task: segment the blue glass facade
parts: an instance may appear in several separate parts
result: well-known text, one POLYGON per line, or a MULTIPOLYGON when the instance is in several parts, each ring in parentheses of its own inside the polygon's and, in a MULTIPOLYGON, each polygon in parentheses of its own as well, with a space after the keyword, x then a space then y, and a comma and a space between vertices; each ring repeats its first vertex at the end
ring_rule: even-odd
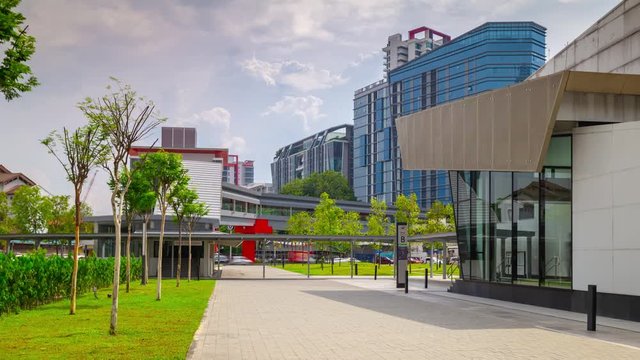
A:
POLYGON ((356 92, 354 99, 354 182, 354 190, 358 200, 367 201, 373 197, 392 203, 399 193, 416 193, 420 207, 427 208, 436 200, 446 203, 451 203, 451 193, 447 171, 415 171, 403 170, 396 137, 395 119, 427 108, 478 93, 503 87, 522 81, 545 63, 545 28, 532 22, 506 22, 502 23, 487 23, 464 34, 444 45, 388 73, 388 82, 356 92))

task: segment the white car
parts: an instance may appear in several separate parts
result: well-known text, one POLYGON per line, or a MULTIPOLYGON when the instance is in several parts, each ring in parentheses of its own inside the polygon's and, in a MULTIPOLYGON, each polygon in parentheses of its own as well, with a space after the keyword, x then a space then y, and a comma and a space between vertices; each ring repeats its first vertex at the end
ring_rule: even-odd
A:
POLYGON ((216 253, 214 256, 214 261, 217 263, 228 263, 229 259, 226 255, 216 253))
POLYGON ((235 265, 248 265, 253 264, 253 261, 243 256, 233 256, 230 262, 230 264, 235 265))
MULTIPOLYGON (((333 261, 335 263, 349 263, 351 262, 351 258, 334 258, 333 261)), ((354 258, 353 261, 354 263, 358 263, 360 262, 359 260, 354 258)))

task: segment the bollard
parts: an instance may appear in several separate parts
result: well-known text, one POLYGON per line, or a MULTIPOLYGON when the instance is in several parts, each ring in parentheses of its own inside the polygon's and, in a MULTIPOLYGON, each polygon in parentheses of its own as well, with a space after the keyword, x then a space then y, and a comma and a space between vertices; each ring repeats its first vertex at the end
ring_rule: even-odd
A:
POLYGON ((283 254, 282 259, 282 267, 284 270, 285 266, 285 259, 283 254))
POLYGON ((331 274, 334 275, 334 259, 332 256, 331 263, 331 274))
POLYGON ((355 267, 355 275, 358 276, 358 265, 356 262, 355 267))
POLYGON ((587 300, 587 331, 596 331, 596 323, 597 301, 597 285, 588 285, 587 300))
POLYGON ((425 268, 425 289, 429 288, 428 287, 428 270, 429 269, 425 268))
POLYGON ((409 293, 408 292, 409 286, 409 273, 407 269, 405 272, 405 294, 409 293))
POLYGON ((377 273, 378 267, 379 266, 375 265, 374 270, 374 280, 377 280, 377 273))

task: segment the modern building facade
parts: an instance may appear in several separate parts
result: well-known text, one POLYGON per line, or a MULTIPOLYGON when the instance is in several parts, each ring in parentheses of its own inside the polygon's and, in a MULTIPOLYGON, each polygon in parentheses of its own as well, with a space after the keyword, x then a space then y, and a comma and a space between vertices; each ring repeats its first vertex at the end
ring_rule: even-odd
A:
POLYGON ((640 283, 637 278, 640 261, 640 242, 637 236, 637 220, 640 215, 640 156, 640 52, 634 50, 640 42, 640 2, 623 1, 524 82, 505 88, 463 98, 397 119, 398 138, 405 169, 449 170, 456 219, 462 281, 457 281, 450 291, 582 312, 586 309, 586 291, 589 284, 598 285, 598 314, 640 322, 640 283))
POLYGON ((254 160, 248 160, 240 161, 238 155, 228 154, 228 161, 223 170, 222 182, 242 186, 247 186, 254 182, 254 160))
POLYGON ((388 80, 357 91, 354 96, 354 191, 358 200, 365 201, 375 197, 388 203, 395 201, 397 195, 416 193, 421 208, 428 208, 435 200, 447 203, 451 201, 448 173, 441 171, 404 170, 397 143, 396 118, 471 95, 523 81, 545 63, 545 28, 532 22, 506 22, 501 23, 486 23, 389 72, 388 80))
POLYGON ((284 185, 296 179, 303 179, 316 172, 333 171, 342 173, 352 187, 353 171, 353 125, 339 125, 327 129, 288 145, 278 150, 271 165, 272 183, 275 191, 279 192, 284 185))

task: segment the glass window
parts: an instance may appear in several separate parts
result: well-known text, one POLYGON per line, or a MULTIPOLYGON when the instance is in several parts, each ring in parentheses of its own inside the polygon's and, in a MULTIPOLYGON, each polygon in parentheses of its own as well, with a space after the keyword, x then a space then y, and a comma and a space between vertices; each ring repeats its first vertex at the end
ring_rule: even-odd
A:
POLYGON ((512 254, 512 262, 517 269, 517 283, 527 285, 533 285, 538 286, 539 280, 539 222, 539 209, 540 185, 538 173, 514 173, 514 214, 516 215, 514 231, 517 231, 517 243, 516 252, 512 254))
POLYGON ((572 258, 572 230, 571 199, 572 195, 571 176, 571 169, 562 169, 546 168, 544 174, 544 186, 543 191, 544 205, 544 236, 545 274, 543 285, 547 286, 571 288, 572 274, 571 270, 572 258))
POLYGON ((512 272, 511 254, 512 248, 512 186, 512 174, 509 172, 492 172, 490 176, 491 182, 490 213, 490 243, 492 256, 491 259, 491 267, 493 270, 491 274, 491 280, 499 282, 511 282, 512 272))

